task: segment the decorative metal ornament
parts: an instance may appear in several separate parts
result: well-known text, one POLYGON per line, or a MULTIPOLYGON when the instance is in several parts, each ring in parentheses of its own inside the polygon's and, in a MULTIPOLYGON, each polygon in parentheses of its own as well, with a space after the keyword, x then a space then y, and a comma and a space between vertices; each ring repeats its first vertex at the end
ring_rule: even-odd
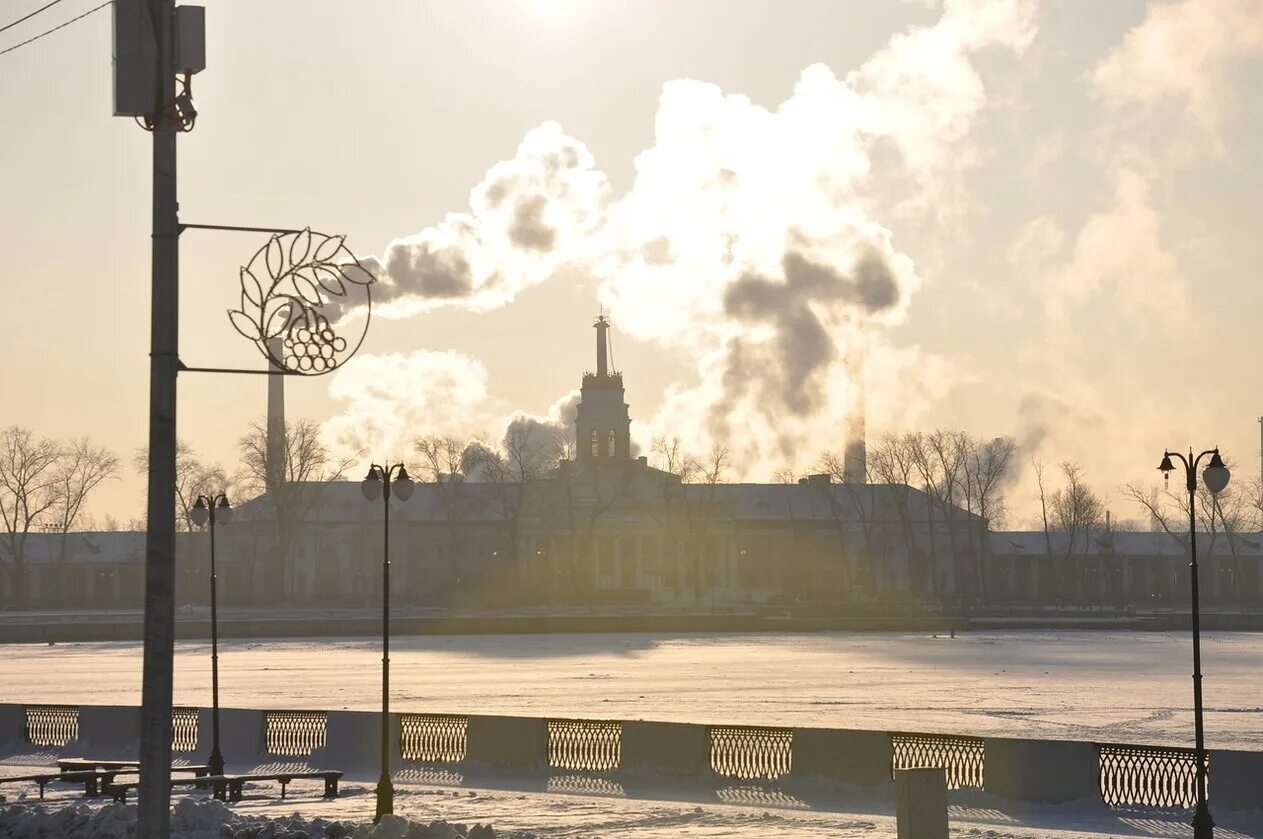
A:
POLYGON ((227 311, 232 324, 239 333, 256 344, 262 354, 277 367, 291 374, 320 375, 333 371, 354 355, 364 340, 371 315, 371 285, 376 279, 344 245, 344 236, 318 233, 307 230, 274 234, 240 271, 241 308, 227 311), (335 331, 342 316, 363 306, 364 320, 352 328, 358 333, 351 340, 335 331))

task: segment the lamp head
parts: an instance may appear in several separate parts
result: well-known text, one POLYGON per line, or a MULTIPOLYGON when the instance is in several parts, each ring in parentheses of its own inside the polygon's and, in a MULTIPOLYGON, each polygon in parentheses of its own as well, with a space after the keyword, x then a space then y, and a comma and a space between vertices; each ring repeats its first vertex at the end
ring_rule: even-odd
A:
POLYGON ((1203 473, 1203 484, 1211 493, 1216 495, 1225 489, 1230 479, 1230 471, 1222 459, 1217 449, 1214 449, 1209 464, 1203 473))
POLYGON ((382 493, 382 483, 376 466, 370 466, 368 473, 361 483, 361 489, 365 498, 370 501, 378 499, 382 493))
POLYGON ((413 493, 415 485, 407 473, 405 467, 401 464, 397 475, 391 484, 392 495, 398 497, 401 501, 405 501, 409 500, 413 493))
POLYGON ((1172 462, 1170 453, 1164 450, 1164 456, 1158 468, 1163 474, 1164 482, 1169 482, 1169 478, 1171 473, 1175 468, 1172 462))
POLYGON ((225 495, 221 495, 215 511, 216 524, 227 524, 232 520, 234 511, 225 495))
POLYGON ((195 525, 200 527, 206 525, 209 520, 209 510, 207 506, 205 497, 199 495, 195 504, 189 512, 189 517, 195 525))

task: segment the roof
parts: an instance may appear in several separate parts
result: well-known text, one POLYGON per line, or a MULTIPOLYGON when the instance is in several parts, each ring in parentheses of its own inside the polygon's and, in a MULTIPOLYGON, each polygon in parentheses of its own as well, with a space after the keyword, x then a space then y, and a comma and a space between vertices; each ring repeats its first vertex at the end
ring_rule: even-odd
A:
MULTIPOLYGON (((1092 535, 1085 551, 1081 534, 1074 549, 1075 555, 1099 555, 1153 557, 1183 557, 1187 555, 1184 540, 1166 532, 1124 531, 1096 531, 1092 535)), ((1069 533, 1055 531, 1045 535, 1044 531, 1030 531, 991 532, 988 537, 992 555, 1043 556, 1049 552, 1049 541, 1052 554, 1066 555, 1069 545, 1069 533)), ((1236 555, 1263 556, 1263 533, 1234 534, 1230 546, 1228 533, 1211 534, 1204 532, 1198 534, 1198 549, 1208 555, 1231 555, 1235 547, 1236 555)))
MULTIPOLYGON (((65 535, 66 562, 81 563, 109 563, 144 561, 146 538, 145 532, 120 531, 103 532, 72 532, 65 535)), ((25 562, 35 564, 55 563, 61 560, 62 533, 27 533, 24 551, 25 562)), ((0 557, 7 562, 11 559, 8 538, 0 538, 0 557)))

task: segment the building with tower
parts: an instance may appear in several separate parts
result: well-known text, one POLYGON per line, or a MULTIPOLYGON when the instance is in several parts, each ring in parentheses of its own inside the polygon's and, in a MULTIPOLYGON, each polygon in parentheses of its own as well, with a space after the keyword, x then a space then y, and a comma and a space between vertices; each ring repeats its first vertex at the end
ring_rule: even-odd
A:
MULTIPOLYGON (((1056 533, 991 533, 983 519, 907 485, 864 482, 863 412, 849 418, 842 482, 814 474, 793 483, 728 483, 703 469, 685 479, 666 457, 652 463, 634 450, 623 376, 612 364, 609 319, 595 318, 595 370, 583 373, 571 451, 546 463, 530 451, 531 468, 449 472, 417 484, 412 498, 391 511, 392 602, 396 605, 471 607, 559 604, 708 610, 773 603, 806 603, 825 609, 875 602, 897 607, 926 601, 969 604, 1139 606, 1181 603, 1188 584, 1182 544, 1168 534, 1103 532, 1077 542, 1056 533)), ((288 479, 283 469, 268 469, 264 494, 237 505, 234 521, 217 532, 221 600, 225 605, 372 606, 380 599, 382 532, 381 505, 366 503, 355 479, 313 485, 288 479)), ((131 606, 140 603, 144 534, 74 534, 64 543, 58 534, 32 533, 28 544, 30 605, 57 608, 131 606)), ((1219 534, 1202 545, 1206 602, 1255 606, 1263 602, 1263 535, 1259 534, 1219 534)), ((205 533, 180 534, 179 602, 205 602, 205 533)), ((268 376, 267 446, 272 464, 284 461, 284 376, 268 376)), ((0 574, 0 600, 13 598, 7 575, 0 574)))

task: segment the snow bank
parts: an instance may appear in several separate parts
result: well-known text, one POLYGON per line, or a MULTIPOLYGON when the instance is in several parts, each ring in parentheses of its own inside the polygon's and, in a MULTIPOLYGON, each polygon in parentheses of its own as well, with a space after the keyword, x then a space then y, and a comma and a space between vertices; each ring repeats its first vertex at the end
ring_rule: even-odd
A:
MULTIPOLYGON (((171 839, 536 839, 531 833, 497 834, 490 825, 468 826, 437 821, 427 824, 387 815, 377 826, 317 818, 308 820, 295 813, 292 817, 275 819, 239 815, 217 800, 182 799, 172 810, 171 839)), ((0 838, 20 839, 128 839, 135 836, 137 813, 135 804, 110 804, 97 808, 82 804, 53 809, 41 804, 16 803, 0 807, 0 838)))

